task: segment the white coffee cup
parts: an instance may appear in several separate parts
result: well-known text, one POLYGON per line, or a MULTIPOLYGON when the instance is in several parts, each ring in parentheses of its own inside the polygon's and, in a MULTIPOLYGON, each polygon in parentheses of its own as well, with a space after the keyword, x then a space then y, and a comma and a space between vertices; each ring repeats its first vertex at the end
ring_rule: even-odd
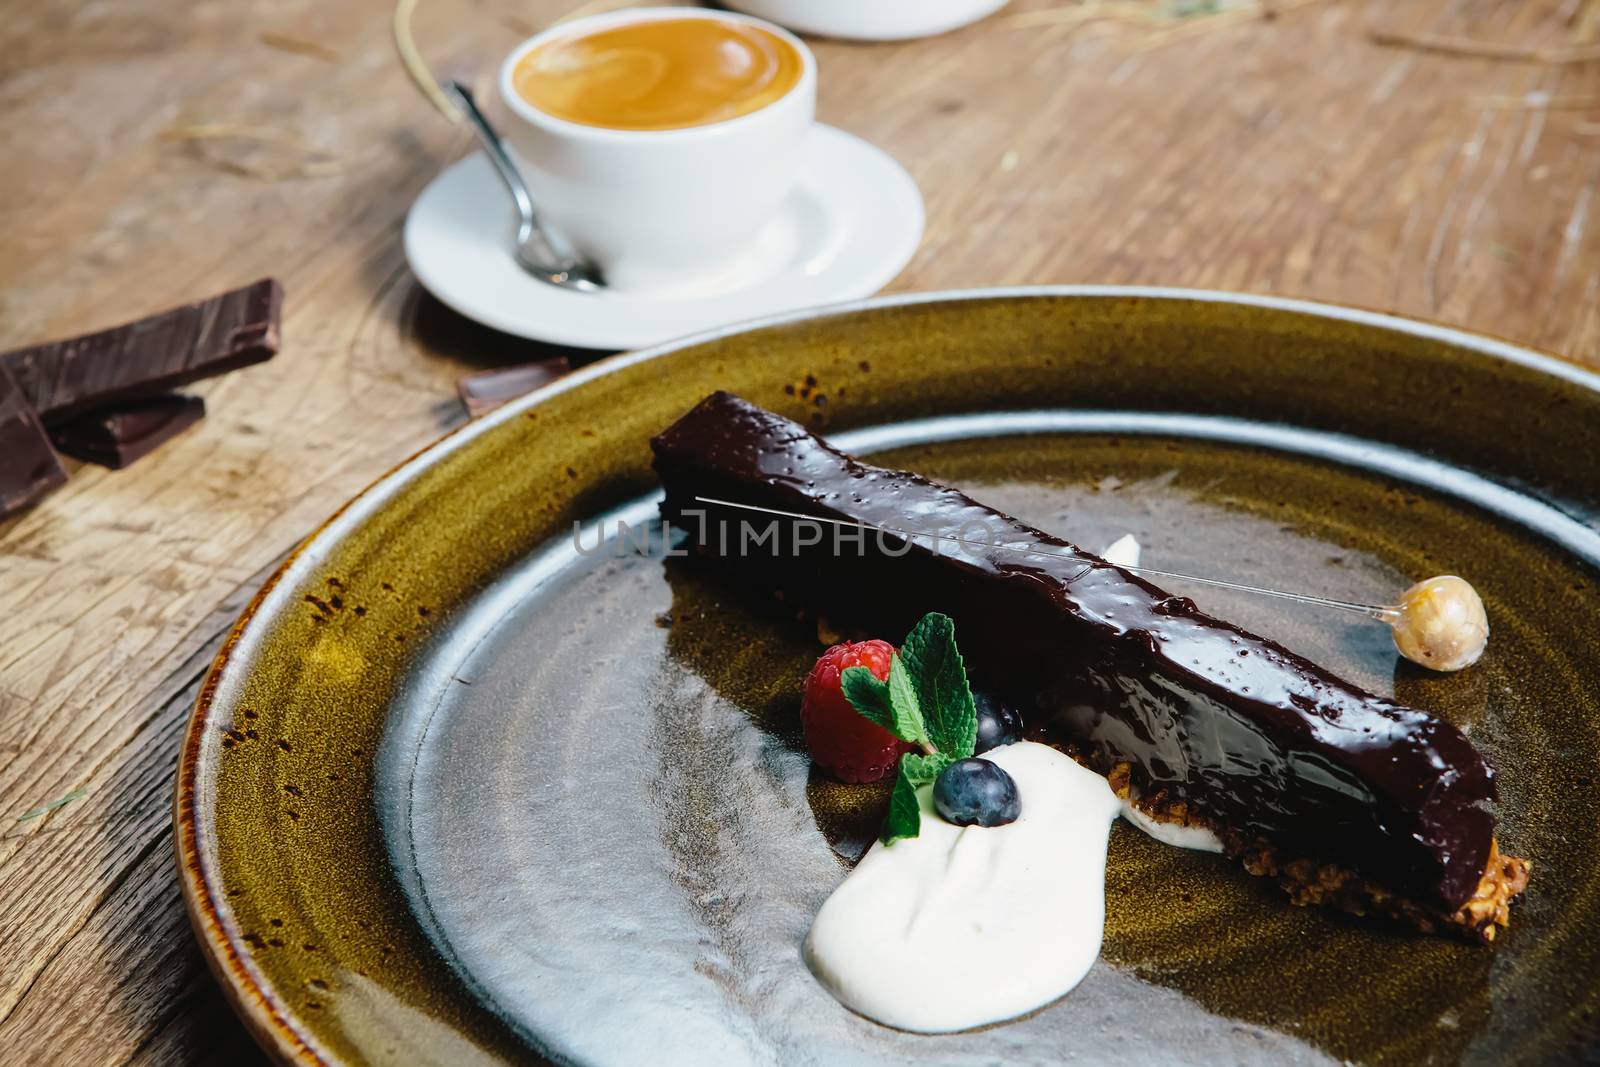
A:
POLYGON ((516 47, 502 66, 497 86, 507 118, 504 132, 528 184, 540 217, 601 269, 609 287, 631 291, 671 290, 690 286, 739 256, 778 212, 799 176, 815 111, 816 62, 808 48, 788 31, 749 16, 697 8, 650 8, 591 16, 555 26, 516 47), (549 41, 640 21, 685 18, 709 19, 758 26, 786 42, 801 57, 802 74, 786 94, 760 109, 722 122, 668 130, 613 129, 570 122, 540 111, 515 90, 514 71, 525 55, 549 41))

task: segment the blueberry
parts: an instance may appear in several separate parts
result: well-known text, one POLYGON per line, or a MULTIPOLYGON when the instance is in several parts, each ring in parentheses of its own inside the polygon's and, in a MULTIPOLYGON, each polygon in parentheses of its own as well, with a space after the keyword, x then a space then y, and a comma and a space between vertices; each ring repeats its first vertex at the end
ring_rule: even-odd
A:
POLYGON ((989 760, 968 758, 952 763, 941 772, 934 784, 933 797, 936 810, 947 821, 958 826, 999 826, 1015 821, 1020 813, 1020 800, 1015 782, 1007 772, 989 760))
POLYGON ((976 692, 974 698, 977 715, 977 727, 974 754, 981 754, 995 748, 1016 743, 1022 739, 1023 724, 1020 713, 1013 707, 986 693, 976 692))

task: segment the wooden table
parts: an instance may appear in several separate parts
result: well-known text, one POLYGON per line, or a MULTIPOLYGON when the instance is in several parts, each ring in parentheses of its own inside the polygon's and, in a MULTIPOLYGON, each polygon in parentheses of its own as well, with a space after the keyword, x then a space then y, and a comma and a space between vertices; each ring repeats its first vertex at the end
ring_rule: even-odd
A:
MULTIPOLYGON (((10 1062, 232 1061, 257 1056, 211 980, 190 933, 175 880, 169 819, 176 753, 197 685, 223 633, 266 570, 326 514, 393 464, 465 418, 453 384, 467 370, 537 358, 542 349, 464 322, 423 294, 404 265, 399 234, 408 203, 469 141, 423 102, 392 57, 387 2, 129 0, 116 4, 16 4, 0 24, 0 219, 0 346, 10 347, 102 326, 270 274, 287 285, 286 344, 276 361, 203 387, 212 415, 196 430, 122 474, 86 468, 36 510, 0 524, 0 1057, 10 1062)), ((1375 44, 1374 25, 1560 50, 1569 42, 1580 0, 1321 0, 1220 28, 1127 25, 1020 27, 1008 18, 1068 1, 1017 0, 1006 15, 938 40, 878 47, 819 41, 821 118, 887 148, 911 170, 928 198, 928 237, 894 290, 1053 282, 1156 283, 1293 294, 1436 318, 1600 364, 1600 64, 1468 58, 1375 44)), ((573 0, 423 0, 415 36, 438 70, 485 80, 509 46, 570 6, 573 0)))

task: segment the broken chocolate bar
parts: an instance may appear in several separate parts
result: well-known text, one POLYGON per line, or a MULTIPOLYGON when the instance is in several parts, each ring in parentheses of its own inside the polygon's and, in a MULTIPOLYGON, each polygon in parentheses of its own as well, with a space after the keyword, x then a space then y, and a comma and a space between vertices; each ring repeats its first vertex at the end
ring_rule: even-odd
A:
POLYGON ((159 394, 182 385, 269 359, 278 349, 282 289, 275 280, 265 279, 251 285, 94 334, 39 345, 4 354, 0 359, 45 424, 54 427, 81 413, 132 398, 159 394))
POLYGON ((458 392, 470 415, 476 418, 567 374, 573 368, 565 355, 532 363, 468 375, 458 381, 458 392))
POLYGON ((128 401, 119 406, 87 412, 51 429, 50 436, 58 450, 79 460, 114 469, 120 469, 141 458, 201 420, 205 413, 204 401, 198 397, 171 394, 128 401))
POLYGON ((64 482, 67 476, 36 413, 12 375, 0 364, 0 517, 27 506, 64 482))
POLYGON ((205 409, 199 399, 162 396, 171 388, 269 359, 278 350, 283 292, 276 280, 267 280, 108 330, 0 354, 0 517, 31 504, 67 479, 52 443, 51 434, 62 451, 115 469, 134 461, 200 419, 205 409))

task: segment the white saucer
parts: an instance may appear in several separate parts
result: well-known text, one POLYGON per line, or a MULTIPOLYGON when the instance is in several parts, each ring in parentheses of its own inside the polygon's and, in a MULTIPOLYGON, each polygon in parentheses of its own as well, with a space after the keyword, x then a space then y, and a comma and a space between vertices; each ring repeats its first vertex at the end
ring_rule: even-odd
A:
POLYGON ((529 338, 597 349, 641 348, 695 332, 778 312, 870 296, 894 278, 914 254, 924 230, 923 202, 914 181, 896 161, 872 145, 842 131, 818 124, 812 129, 810 154, 794 193, 744 256, 714 277, 692 279, 670 293, 576 292, 541 283, 522 271, 512 258, 513 210, 507 194, 481 152, 464 159, 441 173, 413 203, 405 227, 405 253, 417 278, 438 299, 461 314, 502 331, 529 338))

